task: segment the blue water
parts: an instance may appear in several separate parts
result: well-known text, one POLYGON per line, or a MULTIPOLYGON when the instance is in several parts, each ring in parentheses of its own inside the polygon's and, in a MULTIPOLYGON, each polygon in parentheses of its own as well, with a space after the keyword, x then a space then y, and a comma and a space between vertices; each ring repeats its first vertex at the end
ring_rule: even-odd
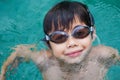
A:
MULTIPOLYGON (((44 36, 42 27, 43 19, 48 10, 55 4, 63 0, 53 0, 55 1, 47 0, 0 0, 0 69, 3 63, 10 54, 12 52, 11 48, 16 45, 19 44, 31 44, 38 43, 39 40, 44 36)), ((120 52, 120 4, 119 6, 120 0, 77 0, 75 1, 80 1, 88 5, 95 19, 95 23, 97 35, 98 35, 101 41, 101 44, 104 44, 108 46, 111 46, 119 50, 120 52)), ((28 61, 30 62, 22 62, 14 71, 10 71, 6 74, 8 74, 7 80, 42 80, 42 78, 41 74, 35 65, 32 61, 28 61)), ((120 80, 119 75, 120 77, 120 66, 112 66, 108 72, 109 80, 120 80)), ((40 43, 39 43, 39 48, 42 48, 44 44, 40 43)))

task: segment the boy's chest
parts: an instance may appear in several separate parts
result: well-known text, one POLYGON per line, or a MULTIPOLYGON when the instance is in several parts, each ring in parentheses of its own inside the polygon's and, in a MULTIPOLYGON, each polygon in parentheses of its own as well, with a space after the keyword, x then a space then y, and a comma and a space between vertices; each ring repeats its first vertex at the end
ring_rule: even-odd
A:
POLYGON ((106 75, 107 69, 105 66, 100 64, 101 63, 95 62, 88 62, 88 64, 85 69, 85 67, 82 68, 79 74, 79 80, 103 80, 104 76, 106 75))
POLYGON ((44 80, 102 80, 105 74, 107 69, 102 65, 101 65, 97 62, 87 62, 89 63, 85 66, 81 67, 81 69, 77 69, 79 70, 77 72, 76 69, 77 71, 76 67, 73 67, 73 69, 75 69, 75 72, 70 72, 72 71, 67 70, 67 66, 66 69, 66 71, 62 71, 60 67, 56 66, 53 66, 50 68, 45 72, 44 73, 44 80))

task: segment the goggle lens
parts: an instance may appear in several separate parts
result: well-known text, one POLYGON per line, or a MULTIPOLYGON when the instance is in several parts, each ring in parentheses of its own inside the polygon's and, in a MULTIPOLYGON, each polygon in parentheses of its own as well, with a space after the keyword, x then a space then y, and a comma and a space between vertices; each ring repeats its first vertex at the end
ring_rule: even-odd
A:
POLYGON ((89 27, 85 26, 80 26, 76 27, 73 31, 72 36, 75 38, 81 39, 84 38, 89 35, 90 31, 89 27))
POLYGON ((52 35, 51 33, 50 40, 53 42, 58 43, 62 43, 66 41, 68 37, 66 33, 62 31, 58 31, 54 32, 52 35))

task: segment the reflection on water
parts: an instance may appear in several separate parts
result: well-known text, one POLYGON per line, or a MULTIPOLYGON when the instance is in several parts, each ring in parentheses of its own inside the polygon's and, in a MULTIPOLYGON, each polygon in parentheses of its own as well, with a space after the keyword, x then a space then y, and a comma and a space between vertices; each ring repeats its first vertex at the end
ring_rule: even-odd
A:
MULTIPOLYGON (((10 48, 18 44, 32 44, 36 43, 41 39, 39 38, 43 38, 42 21, 45 14, 51 7, 53 5, 58 2, 60 1, 56 0, 53 2, 49 0, 43 1, 45 0, 31 0, 27 1, 21 0, 10 0, 12 1, 6 0, 0 0, 0 67, 1 67, 3 63, 10 54, 12 51, 10 48), (48 4, 49 2, 49 6, 48 4)), ((119 46, 120 40, 120 28, 119 30, 120 22, 120 4, 119 6, 120 0, 81 0, 82 2, 87 3, 95 18, 96 28, 97 34, 101 41, 101 43, 106 45, 111 46, 119 50, 120 52, 120 44, 119 46)), ((22 62, 12 73, 15 75, 10 75, 9 71, 8 74, 9 78, 6 80, 13 80, 11 79, 18 80, 29 80, 32 78, 35 80, 41 79, 41 75, 39 73, 38 75, 39 71, 36 67, 33 62, 29 61, 31 62, 26 63, 22 62)), ((109 76, 109 80, 119 80, 120 73, 120 68, 117 64, 116 66, 111 67, 107 75, 109 76)), ((42 45, 44 44, 40 42, 38 46, 39 46, 39 49, 44 48, 46 47, 42 45)), ((76 0, 78 1, 80 0, 76 0)))

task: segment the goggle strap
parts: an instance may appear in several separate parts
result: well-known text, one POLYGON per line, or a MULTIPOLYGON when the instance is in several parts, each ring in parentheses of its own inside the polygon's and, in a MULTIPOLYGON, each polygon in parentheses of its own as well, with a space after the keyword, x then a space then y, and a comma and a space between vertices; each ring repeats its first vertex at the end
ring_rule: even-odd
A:
POLYGON ((47 41, 50 40, 49 36, 47 35, 45 35, 45 38, 47 41))
POLYGON ((90 27, 90 30, 91 32, 95 30, 94 29, 93 27, 90 27))

